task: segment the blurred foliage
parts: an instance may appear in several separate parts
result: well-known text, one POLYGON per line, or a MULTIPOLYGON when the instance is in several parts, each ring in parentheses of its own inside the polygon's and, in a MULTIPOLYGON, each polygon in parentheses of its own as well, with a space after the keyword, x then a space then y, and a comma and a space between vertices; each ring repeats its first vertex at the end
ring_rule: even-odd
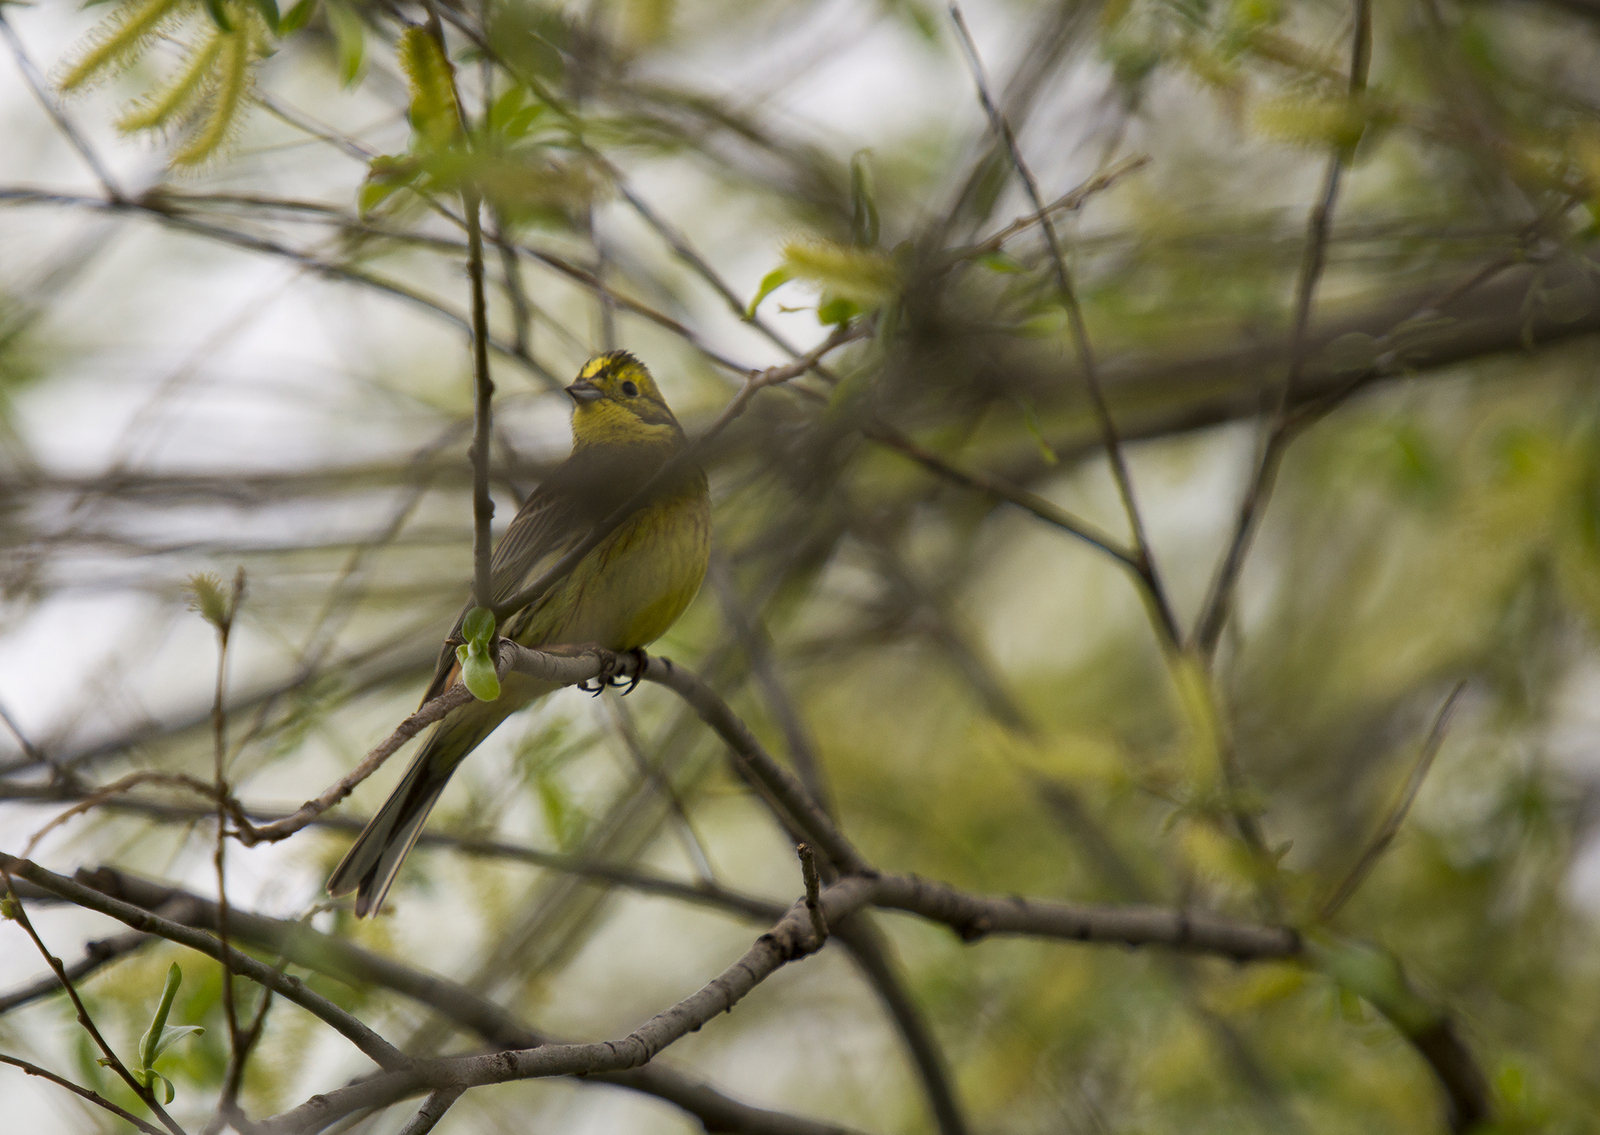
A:
MULTIPOLYGON (((857 334, 815 373, 762 395, 707 455, 725 574, 657 648, 712 680, 775 753, 814 754, 842 825, 875 864, 987 893, 1198 907, 1305 930, 1308 957, 1270 964, 1015 939, 971 943, 913 918, 879 917, 977 1132, 1400 1133, 1446 1130, 1449 1108, 1415 1040, 1448 1018, 1488 1080, 1495 1135, 1599 1130, 1595 698, 1600 652, 1600 276, 1600 11, 1586 1, 1424 0, 1372 5, 1371 81, 1349 94, 1354 5, 1313 0, 1125 0, 971 5, 994 95, 1051 203, 1178 623, 1196 620, 1291 361, 1294 299, 1329 161, 1346 161, 1291 410, 1311 415, 1288 449, 1214 664, 1161 643, 1127 571, 1055 528, 868 439, 892 427, 955 466, 1002 478, 1126 538, 1047 246, 937 5, 631 1, 608 3, 122 0, 85 9, 52 72, 77 120, 145 134, 169 172, 118 207, 183 235, 119 264, 115 300, 167 347, 194 341, 195 237, 292 263, 308 309, 271 332, 306 344, 299 387, 207 345, 236 402, 207 408, 167 356, 117 442, 71 431, 127 391, 83 360, 134 351, 129 325, 84 318, 82 248, 44 249, 0 298, 0 580, 7 644, 41 672, 85 676, 66 708, 0 764, 8 850, 70 799, 137 769, 211 777, 211 644, 173 630, 185 599, 230 618, 220 579, 247 562, 252 598, 238 613, 229 724, 233 792, 264 807, 318 793, 411 709, 467 588, 463 199, 485 202, 501 434, 494 481, 502 521, 565 446, 552 385, 613 344, 645 356, 692 434, 724 406, 743 374, 842 327, 857 334), (1467 688, 1401 834, 1341 911, 1321 914, 1387 816, 1450 689, 1467 688), (69 616, 87 596, 146 617, 95 674, 69 616), (338 306, 311 276, 399 310, 338 306)), ((391 915, 365 924, 316 904, 349 834, 309 831, 277 848, 230 849, 239 905, 289 916, 473 986, 553 1034, 618 1036, 717 973, 760 928, 502 856, 424 843, 400 877, 391 915)), ((788 842, 690 713, 647 688, 616 718, 569 692, 508 723, 460 773, 429 829, 720 882, 789 903, 800 890, 788 842)), ((770 981, 727 1017, 666 1053, 739 1097, 884 1133, 931 1130, 921 1090, 876 997, 831 953, 770 981)), ((91 1010, 118 1051, 134 1053, 169 964, 186 966, 171 1018, 208 1029, 162 1056, 181 1120, 203 1126, 228 1060, 218 967, 153 943, 83 982, 91 1010)), ((39 858, 60 869, 109 862, 212 893, 210 803, 149 784, 47 839, 39 858)), ((437 1130, 684 1129, 671 1109, 618 1104, 604 1087, 528 1084, 471 1095, 437 1130)), ((276 1007, 243 1083, 251 1116, 286 1108, 365 1067, 303 1012, 276 1007)), ((47 1053, 120 1105, 135 1107, 58 998, 0 1015, 0 1048, 47 1053)), ((301 971, 314 987, 419 1054, 475 1045, 391 994, 301 971)), ((42 201, 33 176, 0 190, 2 232, 25 250, 26 209, 85 208, 85 198, 42 201)), ((41 918, 59 954, 99 931, 41 918)), ((352 797, 361 813, 393 782, 388 772, 352 797)))

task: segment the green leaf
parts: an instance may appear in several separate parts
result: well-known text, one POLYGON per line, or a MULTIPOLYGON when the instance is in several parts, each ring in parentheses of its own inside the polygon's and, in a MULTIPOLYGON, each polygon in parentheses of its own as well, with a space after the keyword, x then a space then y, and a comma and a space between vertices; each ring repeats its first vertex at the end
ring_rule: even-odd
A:
POLYGON ((483 607, 474 607, 463 619, 462 636, 466 641, 457 648, 457 656, 462 668, 462 683, 481 701, 494 701, 500 696, 500 686, 496 670, 493 646, 497 627, 493 612, 483 607))
POLYGON ((493 612, 483 607, 474 607, 464 618, 462 629, 462 636, 467 642, 485 645, 492 639, 497 628, 493 612))
POLYGON ((225 33, 230 33, 234 30, 233 25, 226 10, 225 0, 204 0, 204 5, 213 22, 219 30, 225 33))
POLYGON ((982 255, 976 258, 977 263, 995 272, 1010 274, 1021 273, 1027 271, 1026 266, 1002 250, 996 250, 982 255))
POLYGON ((1030 400, 1023 399, 1018 401, 1022 411, 1025 425, 1033 439, 1046 465, 1053 466, 1059 463, 1058 456, 1048 442, 1035 406, 1030 400))
POLYGON ((359 14, 344 0, 326 0, 325 6, 329 25, 334 35, 341 84, 347 88, 355 82, 361 70, 364 57, 365 29, 359 14))
POLYGON ((829 297, 839 297, 854 302, 862 308, 875 308, 900 291, 900 276, 892 260, 884 252, 822 240, 795 240, 784 246, 784 267, 793 277, 817 285, 829 297))
POLYGON ((425 147, 444 147, 458 138, 461 132, 461 120, 454 93, 452 68, 439 43, 427 29, 413 25, 403 33, 397 52, 397 61, 407 77, 411 95, 410 122, 425 147))
POLYGON ((1398 959, 1390 951, 1375 945, 1350 941, 1338 941, 1308 937, 1306 944, 1307 956, 1314 966, 1332 978, 1344 989, 1359 996, 1385 1016, 1407 1036, 1419 1036, 1438 1023, 1440 1013, 1412 988, 1398 959))
POLYGON ((462 682, 479 701, 494 701, 500 696, 500 687, 495 666, 482 649, 464 645, 457 647, 457 656, 462 668, 462 682))
POLYGON ((174 1044, 190 1036, 199 1036, 204 1034, 206 1030, 205 1026, 192 1025, 171 1026, 165 1030, 162 1038, 156 1048, 155 1056, 158 1057, 174 1044))
POLYGON ((358 212, 365 218, 385 200, 404 187, 402 183, 369 179, 363 183, 358 195, 358 212))
POLYGON ((755 295, 752 299, 746 311, 746 319, 753 319, 757 309, 763 300, 779 287, 793 279, 792 273, 785 267, 780 266, 766 274, 762 279, 755 295))
POLYGON ((175 1098, 175 1089, 172 1081, 163 1075, 156 1073, 152 1073, 154 1077, 160 1081, 164 1089, 164 1098, 162 1102, 165 1104, 171 1104, 175 1098))
POLYGON ((198 573, 189 577, 184 589, 190 593, 189 609, 200 613, 207 622, 219 628, 228 622, 228 606, 220 578, 213 573, 198 573))
POLYGON ((862 310, 854 301, 841 297, 827 297, 819 304, 817 311, 818 321, 824 325, 841 325, 847 323, 862 310))
POLYGON ((282 25, 281 15, 276 0, 255 0, 255 6, 274 35, 280 34, 282 25))
POLYGON ((149 1028, 141 1039, 139 1049, 140 1068, 150 1069, 162 1048, 160 1042, 176 994, 182 980, 182 970, 175 961, 169 968, 160 1001, 149 1028))
POLYGON ((870 150, 863 149, 852 155, 851 163, 852 243, 860 247, 873 247, 879 242, 879 216, 874 198, 873 182, 869 162, 870 150))
POLYGON ((281 17, 278 29, 280 36, 287 36, 301 29, 308 22, 316 7, 317 0, 301 0, 297 4, 281 17))

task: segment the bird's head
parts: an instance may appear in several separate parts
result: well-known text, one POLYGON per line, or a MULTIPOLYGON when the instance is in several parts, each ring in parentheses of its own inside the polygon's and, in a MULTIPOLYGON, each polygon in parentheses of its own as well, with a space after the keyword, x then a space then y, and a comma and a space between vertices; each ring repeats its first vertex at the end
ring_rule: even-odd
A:
POLYGON ((573 383, 565 389, 577 404, 572 421, 575 447, 591 445, 682 445, 685 435, 646 367, 634 356, 619 349, 588 360, 573 383))

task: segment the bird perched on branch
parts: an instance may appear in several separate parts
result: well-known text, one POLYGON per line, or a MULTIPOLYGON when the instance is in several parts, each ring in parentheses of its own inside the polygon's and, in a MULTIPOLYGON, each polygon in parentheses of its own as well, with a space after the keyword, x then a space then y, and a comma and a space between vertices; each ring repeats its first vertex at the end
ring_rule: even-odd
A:
MULTIPOLYGON (((567 391, 574 401, 572 453, 524 504, 493 551, 492 568, 494 603, 503 602, 539 576, 640 489, 688 444, 684 433, 644 365, 627 352, 613 351, 588 361, 567 391)), ((709 557, 710 508, 707 479, 692 463, 653 492, 649 500, 601 542, 543 596, 507 619, 499 633, 529 647, 594 644, 619 652, 643 648, 666 632, 689 605, 701 585, 709 557)), ((355 842, 327 883, 334 896, 355 890, 358 917, 377 911, 454 769, 507 716, 557 687, 511 672, 496 701, 474 701, 451 712, 435 726, 401 782, 355 842)), ((447 644, 423 702, 447 690, 461 672, 455 653, 447 644)), ((465 611, 451 637, 460 632, 465 611)))

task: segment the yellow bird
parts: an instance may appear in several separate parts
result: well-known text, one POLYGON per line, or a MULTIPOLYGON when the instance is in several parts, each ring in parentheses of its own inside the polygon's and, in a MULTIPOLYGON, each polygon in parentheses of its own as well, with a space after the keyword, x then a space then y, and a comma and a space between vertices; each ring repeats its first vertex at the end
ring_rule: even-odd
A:
MULTIPOLYGON (((684 433, 644 365, 627 352, 613 351, 588 361, 567 391, 575 401, 572 453, 522 506, 496 547, 492 559, 495 602, 501 602, 538 577, 688 445, 684 433)), ((710 507, 706 474, 692 464, 583 558, 576 568, 539 600, 507 619, 499 633, 526 646, 597 644, 619 652, 645 647, 667 631, 697 595, 709 557, 710 507)), ((475 701, 453 711, 435 727, 398 786, 362 832, 328 882, 330 894, 354 892, 358 917, 377 911, 451 775, 465 757, 510 714, 558 687, 512 672, 495 702, 475 701)), ((453 649, 445 648, 424 702, 447 689, 460 673, 453 649)))

